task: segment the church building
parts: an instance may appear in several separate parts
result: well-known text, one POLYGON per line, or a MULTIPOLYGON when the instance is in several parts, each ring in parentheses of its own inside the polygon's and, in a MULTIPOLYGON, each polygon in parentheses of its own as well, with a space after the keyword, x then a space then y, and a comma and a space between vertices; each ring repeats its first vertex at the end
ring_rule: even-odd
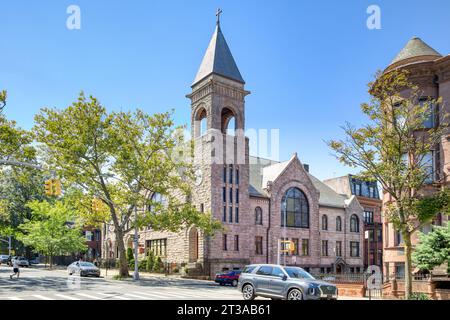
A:
POLYGON ((217 273, 227 270, 240 269, 250 263, 283 263, 300 266, 313 273, 350 272, 363 272, 363 209, 354 195, 347 196, 339 194, 309 173, 309 166, 302 164, 296 152, 290 159, 281 162, 249 156, 249 139, 244 136, 245 126, 245 98, 250 92, 245 89, 245 83, 224 37, 218 20, 215 30, 192 86, 192 92, 187 96, 191 102, 191 129, 195 145, 197 180, 193 188, 192 202, 203 212, 211 212, 214 218, 223 222, 224 230, 206 238, 194 226, 180 233, 141 231, 139 243, 147 250, 152 250, 166 262, 184 267, 190 275, 212 277, 217 273), (295 245, 294 252, 280 257, 278 249, 281 238, 292 240, 295 245))

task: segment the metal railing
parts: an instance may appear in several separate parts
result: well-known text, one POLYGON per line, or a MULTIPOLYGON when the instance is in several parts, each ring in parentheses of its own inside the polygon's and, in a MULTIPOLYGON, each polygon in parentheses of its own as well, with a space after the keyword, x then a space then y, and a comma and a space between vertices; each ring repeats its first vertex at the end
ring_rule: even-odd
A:
POLYGON ((364 284, 366 280, 366 275, 363 273, 339 273, 341 274, 333 273, 330 273, 326 274, 313 274, 313 275, 316 279, 326 281, 332 283, 345 283, 364 284))

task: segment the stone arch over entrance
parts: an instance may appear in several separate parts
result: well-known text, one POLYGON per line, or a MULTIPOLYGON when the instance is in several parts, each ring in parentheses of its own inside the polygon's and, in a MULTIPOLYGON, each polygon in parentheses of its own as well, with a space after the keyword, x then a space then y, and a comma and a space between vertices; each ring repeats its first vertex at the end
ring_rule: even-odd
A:
POLYGON ((188 249, 189 255, 189 262, 192 263, 197 262, 199 255, 199 238, 198 231, 196 227, 192 227, 189 231, 188 238, 188 243, 189 251, 188 249))
POLYGON ((334 264, 334 272, 337 274, 345 273, 346 272, 346 268, 347 264, 346 263, 341 257, 337 258, 334 264))

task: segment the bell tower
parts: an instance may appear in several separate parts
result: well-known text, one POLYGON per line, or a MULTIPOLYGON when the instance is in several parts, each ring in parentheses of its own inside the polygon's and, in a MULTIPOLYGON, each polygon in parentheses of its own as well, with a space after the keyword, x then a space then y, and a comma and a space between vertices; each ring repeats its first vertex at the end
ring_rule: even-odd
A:
POLYGON ((198 207, 212 214, 214 218, 222 222, 225 230, 210 237, 199 240, 203 243, 199 259, 205 273, 213 275, 225 268, 241 267, 248 262, 248 251, 251 244, 246 243, 248 228, 250 222, 249 211, 249 144, 244 132, 245 128, 245 97, 251 92, 244 90, 245 83, 233 57, 220 27, 220 16, 222 12, 219 8, 217 15, 216 27, 191 88, 192 92, 187 96, 191 101, 191 130, 194 143, 194 163, 196 167, 197 182, 193 189, 192 202, 198 207))

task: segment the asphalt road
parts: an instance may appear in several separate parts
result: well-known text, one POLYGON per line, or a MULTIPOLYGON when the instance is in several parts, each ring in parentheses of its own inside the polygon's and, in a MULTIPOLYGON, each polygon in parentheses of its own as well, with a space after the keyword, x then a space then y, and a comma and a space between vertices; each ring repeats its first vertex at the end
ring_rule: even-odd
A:
POLYGON ((12 268, 1 265, 0 270, 0 300, 242 300, 242 295, 236 288, 219 286, 209 281, 159 277, 146 277, 137 282, 130 280, 114 280, 102 278, 81 278, 77 276, 68 276, 67 272, 62 270, 47 270, 31 268, 21 268, 20 279, 8 277, 12 272, 12 268))

